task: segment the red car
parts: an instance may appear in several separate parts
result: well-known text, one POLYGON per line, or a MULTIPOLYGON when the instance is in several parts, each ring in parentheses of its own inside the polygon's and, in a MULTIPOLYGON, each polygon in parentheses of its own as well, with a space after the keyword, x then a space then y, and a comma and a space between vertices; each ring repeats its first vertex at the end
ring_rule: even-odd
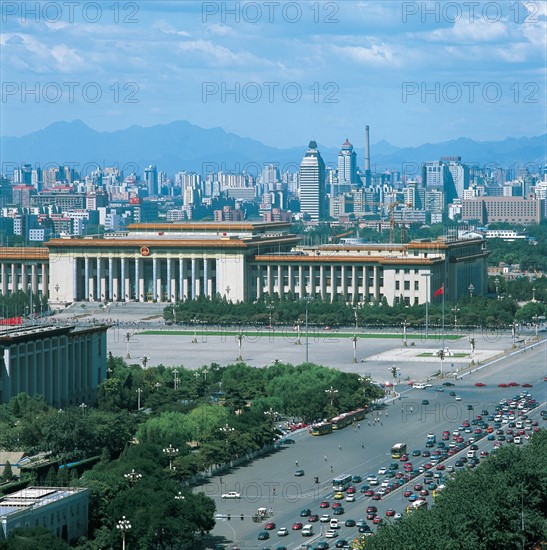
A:
POLYGON ((385 515, 388 517, 393 517, 395 514, 396 513, 394 509, 388 509, 387 511, 386 509, 385 515))
POLYGON ((521 385, 513 381, 508 383, 508 386, 513 387, 518 387, 521 385))
POLYGON ((372 505, 371 505, 366 508, 366 512, 369 513, 374 512, 375 514, 378 510, 376 506, 372 505))
POLYGON ((334 503, 333 502, 332 508, 334 509, 338 508, 342 506, 342 504, 338 502, 334 503))
POLYGON ((444 470, 445 468, 446 467, 442 464, 437 464, 436 466, 436 470, 444 470))
POLYGON ((522 384, 521 387, 525 388, 529 388, 533 387, 533 385, 528 383, 524 383, 526 384, 522 384))
POLYGON ((309 516, 308 519, 309 522, 315 522, 319 521, 319 516, 317 514, 313 514, 309 516))
POLYGON ((375 516, 373 519, 373 523, 377 525, 383 522, 383 519, 379 516, 375 516))
POLYGON ((507 388, 508 386, 508 384, 502 383, 498 384, 498 387, 501 388, 507 388))
POLYGON ((381 494, 377 493, 376 493, 372 496, 372 500, 381 500, 382 496, 381 494))
POLYGON ((365 496, 370 497, 374 495, 374 490, 370 489, 369 489, 364 492, 364 494, 365 496))
POLYGON ((427 489, 422 489, 420 492, 420 496, 424 497, 429 495, 429 490, 427 489))
POLYGON ((298 530, 302 529, 303 525, 301 522, 295 522, 292 526, 292 530, 298 530))
POLYGON ((352 494, 356 493, 356 488, 353 486, 349 486, 346 491, 347 494, 352 494))
POLYGON ((477 382, 476 384, 475 382, 475 387, 484 387, 487 385, 481 382, 477 382))
POLYGON ((412 494, 412 491, 408 489, 406 489, 403 494, 404 497, 407 498, 412 494))
POLYGON ((322 501, 319 506, 321 508, 326 508, 330 507, 330 505, 328 501, 322 501))
POLYGON ((407 454, 403 454, 399 460, 403 462, 408 461, 408 456, 407 454))
POLYGON ((415 491, 419 491, 423 489, 423 488, 422 484, 419 484, 419 483, 415 485, 414 488, 415 491))
POLYGON ((275 529, 276 525, 274 522, 269 522, 265 524, 264 529, 267 530, 271 530, 275 529))

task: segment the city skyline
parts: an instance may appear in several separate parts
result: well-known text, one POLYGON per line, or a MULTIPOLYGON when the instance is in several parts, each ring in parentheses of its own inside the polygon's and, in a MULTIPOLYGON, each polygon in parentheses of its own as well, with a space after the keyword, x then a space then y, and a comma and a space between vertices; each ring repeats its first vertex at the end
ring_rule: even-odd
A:
POLYGON ((2 136, 24 136, 55 121, 80 119, 100 132, 166 123, 182 119, 205 128, 218 128, 277 147, 298 147, 312 139, 328 147, 340 147, 340 135, 361 149, 364 124, 374 127, 374 142, 384 140, 401 147, 466 137, 481 141, 543 134, 545 117, 545 66, 546 6, 541 2, 487 3, 449 3, 452 11, 440 2, 298 2, 288 4, 243 2, 147 2, 118 4, 98 10, 90 3, 42 4, 35 13, 30 3, 3 3, 2 8, 2 136))

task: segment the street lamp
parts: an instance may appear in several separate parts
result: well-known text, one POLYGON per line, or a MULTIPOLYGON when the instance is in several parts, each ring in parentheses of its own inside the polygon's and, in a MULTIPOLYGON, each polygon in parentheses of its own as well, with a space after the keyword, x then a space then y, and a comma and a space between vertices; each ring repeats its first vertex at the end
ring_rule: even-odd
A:
POLYGON ((393 399, 395 399, 396 393, 396 378, 398 371, 395 365, 392 365, 391 369, 387 369, 391 372, 392 378, 392 395, 393 399))
POLYGON ((125 334, 126 346, 126 359, 131 359, 130 351, 129 349, 129 345, 131 337, 132 336, 130 332, 128 332, 125 334))
POLYGON ((272 321, 272 313, 275 306, 272 300, 270 303, 271 304, 266 305, 266 307, 269 311, 269 327, 267 328, 273 328, 272 321))
POLYGON ((457 325, 457 314, 460 310, 459 308, 455 307, 454 307, 450 309, 454 314, 454 331, 456 331, 457 325))
POLYGON ((170 444, 170 446, 166 448, 163 449, 163 452, 168 456, 169 460, 169 469, 171 470, 173 469, 172 465, 172 461, 174 457, 178 454, 179 450, 175 448, 170 444))
POLYGON ((141 396, 143 391, 142 388, 138 387, 136 391, 138 398, 138 406, 137 410, 140 411, 141 409, 141 396))
POLYGON ((231 427, 226 423, 224 427, 219 428, 219 432, 220 431, 226 436, 235 431, 235 428, 231 427))
POLYGON ((494 281, 496 292, 497 300, 499 300, 499 284, 500 282, 498 277, 496 277, 494 281))
POLYGON ((537 314, 533 316, 532 319, 534 321, 535 333, 535 337, 537 338, 538 336, 539 318, 537 314))
POLYGON ((178 378, 178 373, 175 369, 173 373, 174 377, 174 390, 176 391, 178 388, 178 382, 180 382, 180 378, 178 378))
POLYGON ((407 328, 410 324, 406 320, 402 322, 403 330, 403 346, 406 347, 407 347, 407 328))
POLYGON ((192 343, 198 343, 197 336, 197 325, 198 321, 197 317, 194 316, 193 320, 192 318, 192 321, 194 325, 194 336, 192 340, 192 343))
POLYGON ((237 334, 236 339, 238 343, 238 356, 236 360, 239 361, 243 361, 242 354, 242 344, 243 336, 241 330, 238 335, 237 334))
POLYGON ((514 321, 513 320, 512 327, 512 335, 513 345, 514 345, 516 341, 517 335, 518 324, 514 321))
POLYGON ((79 406, 79 407, 82 412, 82 414, 84 414, 86 410, 87 406, 85 403, 86 402, 82 402, 79 406))
POLYGON ((149 357, 145 356, 144 355, 141 359, 141 361, 143 369, 146 369, 148 363, 150 359, 149 357))
POLYGON ((475 288, 473 284, 471 283, 468 287, 469 292, 471 300, 473 297, 473 293, 475 288))
POLYGON ((295 343, 297 345, 301 345, 301 321, 299 320, 296 321, 297 331, 297 339, 295 343))
POLYGON ((536 302, 535 295, 536 288, 534 286, 532 289, 532 302, 536 302))
POLYGON ((270 409, 266 411, 264 411, 264 414, 268 416, 270 420, 270 421, 274 421, 277 417, 279 413, 278 412, 273 410, 271 406, 270 409))
POLYGON ((356 334, 354 334, 351 339, 353 344, 353 363, 357 363, 356 355, 356 351, 358 338, 356 334))
POLYGON ((185 496, 179 491, 177 495, 174 496, 175 500, 179 501, 183 501, 185 500, 185 496))
POLYGON ((426 278, 426 300, 425 304, 426 308, 425 331, 426 340, 428 338, 429 330, 428 306, 429 300, 429 283, 431 275, 430 271, 429 273, 422 273, 421 276, 426 278))
POLYGON ((125 516, 122 516, 122 519, 117 522, 116 528, 121 532, 122 540, 122 550, 125 550, 126 546, 126 532, 130 530, 131 529, 131 525, 129 521, 127 520, 125 516))
POLYGON ((305 302, 305 347, 306 349, 305 358, 307 364, 309 361, 309 321, 309 301, 313 298, 306 296, 302 298, 305 302))
POLYGON ((333 405, 333 400, 335 396, 338 392, 339 391, 335 389, 331 386, 330 388, 325 390, 326 391, 324 392, 328 394, 330 398, 330 403, 332 407, 333 405))
POLYGON ((137 473, 133 468, 130 473, 128 473, 124 474, 124 476, 129 482, 133 487, 142 477, 142 474, 138 473, 137 473))

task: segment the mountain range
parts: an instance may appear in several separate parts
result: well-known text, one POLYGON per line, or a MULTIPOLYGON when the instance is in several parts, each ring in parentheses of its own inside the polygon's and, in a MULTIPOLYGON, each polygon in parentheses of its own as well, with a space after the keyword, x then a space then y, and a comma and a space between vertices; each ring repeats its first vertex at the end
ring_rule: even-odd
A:
MULTIPOLYGON (((0 158, 3 168, 24 163, 35 165, 74 165, 77 171, 88 173, 97 166, 121 166, 126 175, 133 171, 141 175, 145 167, 152 164, 170 176, 179 171, 193 171, 203 174, 211 171, 246 172, 257 174, 265 163, 275 163, 280 167, 295 171, 299 165, 308 145, 282 149, 269 146, 259 141, 229 133, 220 128, 205 129, 185 121, 175 121, 167 124, 144 127, 135 125, 123 130, 100 133, 79 120, 55 122, 43 129, 21 137, 0 137, 0 158)), ((509 137, 501 141, 480 141, 464 138, 433 144, 429 143, 414 147, 397 147, 383 140, 371 145, 371 168, 375 171, 391 170, 412 173, 423 162, 437 160, 444 156, 460 156, 463 162, 472 165, 495 164, 504 167, 528 164, 542 166, 547 163, 547 134, 534 137, 509 137)), ((323 147, 319 143, 319 149, 327 165, 336 165, 339 148, 323 147)), ((352 141, 356 150, 358 166, 363 167, 364 136, 352 137, 352 141)), ((341 136, 340 143, 348 136, 341 136)))

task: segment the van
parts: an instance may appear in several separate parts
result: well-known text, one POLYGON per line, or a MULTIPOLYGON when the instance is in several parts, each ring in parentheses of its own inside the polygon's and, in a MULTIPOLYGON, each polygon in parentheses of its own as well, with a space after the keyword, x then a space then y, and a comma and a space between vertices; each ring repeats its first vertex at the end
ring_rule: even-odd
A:
POLYGON ((468 450, 467 452, 467 456, 468 460, 470 458, 475 458, 476 454, 475 451, 471 450, 468 450))
POLYGON ((302 536, 311 536, 314 534, 313 529, 313 525, 309 524, 307 524, 303 527, 302 532, 302 536))
POLYGON ((333 529, 339 529, 340 526, 339 525, 338 519, 331 519, 330 522, 330 528, 333 529))

